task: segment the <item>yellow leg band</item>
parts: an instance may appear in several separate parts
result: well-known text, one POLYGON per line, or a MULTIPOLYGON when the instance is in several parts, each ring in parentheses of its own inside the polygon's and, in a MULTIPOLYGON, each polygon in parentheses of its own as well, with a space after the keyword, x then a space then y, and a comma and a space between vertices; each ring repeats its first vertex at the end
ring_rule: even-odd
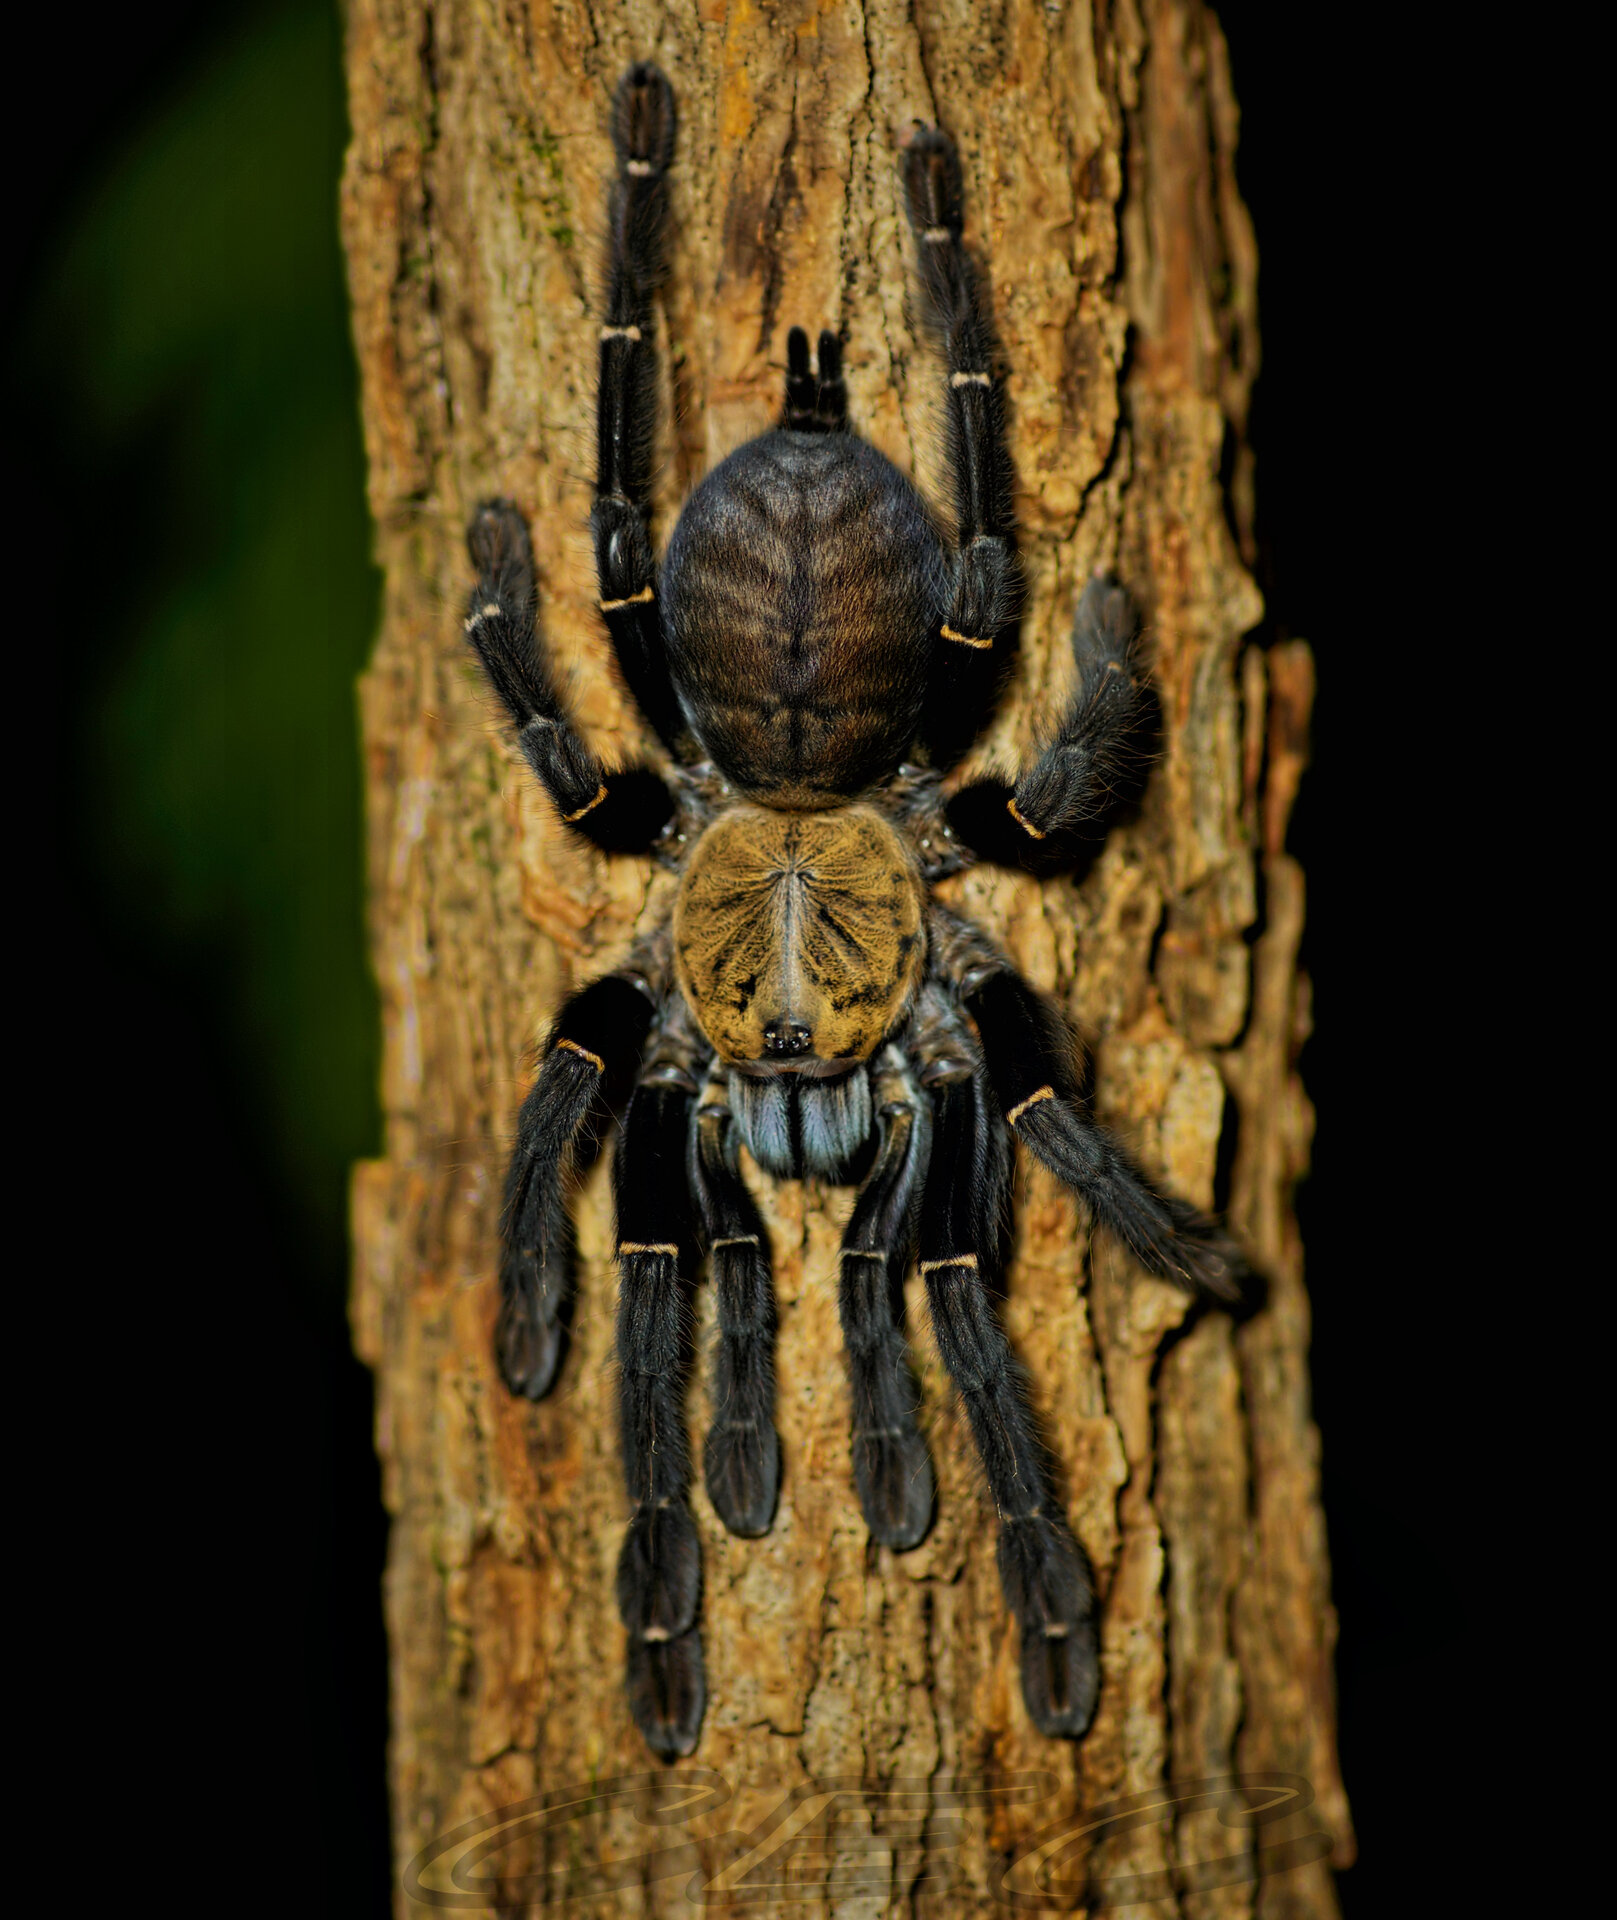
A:
POLYGON ((941 627, 942 637, 953 642, 978 650, 991 650, 993 643, 992 639, 967 636, 956 631, 945 622, 941 627))
POLYGON ((1045 831, 1038 828, 1025 818, 1018 809, 1013 797, 1007 800, 1007 808, 1013 819, 1032 837, 1039 840, 1047 837, 1045 831))
POLYGON ((561 816, 565 824, 575 824, 605 800, 607 796, 607 786, 603 781, 600 785, 594 798, 582 808, 572 813, 561 816))
POLYGON ((557 1040, 555 1044, 557 1050, 564 1049, 569 1050, 583 1058, 599 1072, 604 1074, 604 1061, 600 1056, 573 1040, 564 1037, 557 1040))
POLYGON ((1019 1118, 1032 1106, 1055 1097, 1053 1086, 1047 1085, 1037 1090, 1015 1106, 1006 1116, 1008 1124, 1014 1126, 1019 1118))

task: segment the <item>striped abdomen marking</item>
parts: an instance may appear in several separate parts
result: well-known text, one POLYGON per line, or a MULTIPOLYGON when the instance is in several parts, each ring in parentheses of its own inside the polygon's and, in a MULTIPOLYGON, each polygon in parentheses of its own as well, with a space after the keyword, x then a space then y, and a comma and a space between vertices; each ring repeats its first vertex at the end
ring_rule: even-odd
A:
POLYGON ((714 469, 688 499, 669 543, 660 599, 670 670, 687 718, 705 750, 739 790, 782 808, 837 806, 895 769, 916 734, 949 576, 946 554, 915 487, 877 451, 851 435, 778 431, 748 443, 714 469))
POLYGON ((802 815, 743 805, 723 815, 708 829, 693 851, 674 911, 675 951, 679 982, 705 1034, 726 1062, 792 1065, 823 1070, 867 1060, 898 1018, 921 979, 925 955, 922 883, 900 837, 875 808, 860 804, 802 815))

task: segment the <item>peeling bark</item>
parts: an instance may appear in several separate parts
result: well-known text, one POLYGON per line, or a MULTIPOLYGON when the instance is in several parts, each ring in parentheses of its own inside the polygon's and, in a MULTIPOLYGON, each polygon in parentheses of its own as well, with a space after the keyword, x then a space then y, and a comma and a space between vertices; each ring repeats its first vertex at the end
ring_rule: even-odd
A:
POLYGON ((705 467, 774 419, 790 324, 840 328, 857 427, 939 498, 940 364, 916 331, 895 152, 912 120, 941 120, 962 147, 970 239, 986 260, 1007 357, 1028 601, 1015 680, 972 766, 1020 757, 1068 688, 1071 612, 1095 567, 1115 568, 1145 610, 1164 712, 1164 750, 1144 801, 1079 884, 975 870, 947 888, 1066 1007, 1094 1054, 1097 1108, 1180 1192, 1228 1213, 1271 1285, 1268 1308, 1239 1329, 1132 1268, 1049 1175, 1023 1159, 1006 1315, 1104 1598, 1104 1691, 1094 1729, 1076 1750, 1041 1740, 1025 1719, 983 1490, 912 1285, 910 1312, 939 1484, 938 1523, 921 1549, 899 1557, 870 1547, 852 1489, 833 1275, 849 1194, 778 1183, 767 1198, 780 1304, 781 1513, 763 1541, 726 1536, 699 1490, 710 1705, 694 1766, 722 1775, 731 1800, 670 1828, 617 1804, 503 1848, 506 1873, 556 1869, 485 1906, 544 1908, 611 1858, 688 1841, 679 1871, 644 1866, 569 1912, 675 1911, 792 1788, 835 1779, 871 1789, 822 1808, 793 1869, 803 1912, 992 1912, 996 1884, 1038 1833, 1164 1783, 1271 1772, 1306 1777, 1314 1806, 1254 1833, 1193 1805, 1066 1848, 1046 1909, 1113 1903, 1134 1875, 1142 1914, 1333 1915, 1323 1832, 1342 1866, 1353 1847, 1334 1751, 1328 1575, 1306 1362, 1308 1312, 1290 1193, 1307 1157, 1310 1113, 1293 1065, 1306 1028, 1301 876, 1282 844, 1305 748, 1311 668, 1304 648, 1239 651, 1261 608, 1248 572, 1255 251, 1232 175, 1236 116, 1218 24, 1196 0, 1071 5, 705 0, 669 11, 635 0, 596 13, 572 0, 350 0, 347 59, 354 133, 342 198, 386 618, 364 689, 374 956, 385 1004, 387 1153, 355 1175, 355 1344, 375 1371, 389 1512, 395 1840, 401 1866, 455 1824, 563 1786, 649 1771, 622 1695, 613 1569, 624 1517, 613 1422, 611 1214, 603 1161, 582 1194, 579 1310, 562 1379, 538 1407, 507 1398, 491 1364, 497 1201, 511 1122, 559 998, 622 956, 647 898, 645 863, 605 860, 566 837, 504 736, 462 644, 463 529, 478 498, 509 493, 533 522, 544 622, 585 726, 604 751, 642 744, 598 623, 588 537, 596 252, 612 84, 631 57, 656 57, 679 90, 675 260, 665 304, 662 532, 705 467), (1044 1788, 952 1814, 950 1789, 1037 1773, 1044 1788), (1194 1870, 1235 1853, 1227 1885, 1194 1870))

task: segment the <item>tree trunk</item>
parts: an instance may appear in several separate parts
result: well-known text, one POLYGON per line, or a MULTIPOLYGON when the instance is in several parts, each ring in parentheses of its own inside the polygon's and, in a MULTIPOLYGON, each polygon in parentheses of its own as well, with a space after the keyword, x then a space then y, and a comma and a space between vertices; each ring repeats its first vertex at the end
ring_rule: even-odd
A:
POLYGON ((374 952, 385 1004, 387 1155, 356 1174, 355 1342, 375 1373, 389 1509, 395 1838, 400 1870, 458 1824, 584 1785, 595 1794, 521 1827, 494 1819, 486 1864, 442 1852, 408 1883, 439 1906, 657 1912, 787 1896, 805 1912, 950 1914, 1122 1904, 1158 1915, 1326 1915, 1353 1841, 1334 1756, 1331 1610, 1306 1362, 1308 1311, 1290 1194, 1306 1158, 1311 1114, 1292 1065, 1308 1020, 1296 963, 1303 885, 1281 844, 1305 749, 1311 670, 1305 648, 1239 652, 1261 606, 1240 554, 1251 528, 1244 413, 1255 365, 1253 240, 1232 176, 1236 118, 1220 29, 1197 1, 699 0, 691 7, 349 0, 348 61, 354 134, 343 199, 386 621, 364 688, 374 952), (1097 1108, 1180 1193, 1227 1212, 1269 1285, 1268 1307, 1240 1328, 1133 1268, 1050 1175, 1023 1158, 1005 1313, 1104 1601, 1102 1704, 1080 1746, 1043 1741, 1026 1719, 985 1494, 913 1287, 909 1309, 940 1493, 933 1533, 908 1555, 871 1547, 852 1487, 834 1277, 848 1193, 761 1181, 775 1252, 784 1487, 774 1531, 758 1542, 728 1537, 699 1489, 709 1711, 687 1774, 708 1797, 662 1812, 617 1779, 655 1774, 626 1709, 612 1571, 625 1518, 613 1406, 613 1239, 604 1162, 581 1196, 579 1302, 563 1376, 538 1406, 508 1398, 491 1363, 498 1198, 512 1119, 559 998, 624 954, 646 896, 646 863, 584 851, 556 821, 499 725, 461 638, 469 510, 489 493, 514 496, 533 522, 545 629, 599 748, 640 750, 639 724, 609 669, 588 544, 598 261, 611 87, 631 58, 656 57, 679 93, 674 264, 665 299, 662 532, 702 471, 777 414, 789 325, 841 329, 856 427, 940 498, 941 359, 916 329, 896 152, 912 121, 943 123, 964 156, 968 237, 986 263, 1006 356, 1027 604, 1015 678, 972 766, 1021 757, 1070 684, 1070 618, 1089 573, 1114 568, 1145 611, 1165 740, 1144 804, 1078 885, 978 869, 945 886, 1069 1012, 1094 1054, 1097 1108), (1298 1775, 1312 1787, 1254 1824, 1188 1789, 1229 1775, 1298 1775), (1135 1819, 1084 1827, 1139 1794, 1135 1819))

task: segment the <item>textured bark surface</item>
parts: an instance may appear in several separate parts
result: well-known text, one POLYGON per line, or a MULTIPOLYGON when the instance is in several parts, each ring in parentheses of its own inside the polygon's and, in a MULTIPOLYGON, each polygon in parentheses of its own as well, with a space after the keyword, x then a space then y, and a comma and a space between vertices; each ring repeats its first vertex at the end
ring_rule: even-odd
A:
POLYGON ((1311 1116, 1293 1067, 1308 1015, 1295 964, 1303 886, 1281 843, 1305 748, 1311 667, 1305 650, 1240 651, 1261 607, 1240 555, 1251 521, 1244 415, 1255 364, 1253 243, 1232 177, 1236 115, 1216 20, 1195 2, 702 0, 593 9, 567 0, 349 0, 352 146, 343 199, 386 621, 364 690, 375 960, 386 1007, 387 1156, 356 1175, 355 1340, 375 1372, 389 1509, 395 1841, 401 1867, 443 1831, 534 1794, 650 1769, 624 1703, 612 1575, 624 1518, 613 1414, 611 1215, 603 1160, 582 1197, 580 1301, 563 1376, 537 1408, 507 1398, 491 1364, 497 1200, 511 1121, 558 999, 623 954, 647 899, 647 864, 607 860, 570 842, 502 735, 462 643, 463 527, 480 496, 509 493, 532 517, 547 637, 570 672, 578 715, 603 750, 641 744, 597 619, 589 541, 596 262, 611 85, 631 57, 656 57, 679 90, 675 263, 667 295, 661 531, 704 468, 775 416, 790 324, 841 329, 856 425, 939 498, 940 361, 916 331, 895 153, 913 120, 940 120, 961 143, 969 240, 986 260, 1007 359, 1028 602, 1015 681, 972 765, 1021 756, 1070 683, 1070 616, 1092 569, 1115 568, 1146 613, 1166 740, 1144 804, 1078 885, 977 870, 947 887, 1067 1009, 1095 1055, 1097 1107, 1181 1193, 1228 1211, 1271 1286, 1269 1307, 1240 1329, 1131 1267, 1049 1175, 1024 1159, 1017 1178, 1018 1244, 1005 1310, 1104 1598, 1104 1692, 1094 1730, 1076 1750, 1043 1741, 1027 1723, 993 1557, 993 1517, 912 1287, 910 1313, 940 1491, 935 1531, 904 1557, 871 1547, 852 1491, 833 1257, 849 1194, 761 1181, 781 1303, 780 1416, 787 1472, 775 1530, 760 1542, 727 1537, 699 1488, 710 1706, 692 1767, 721 1775, 733 1798, 670 1827, 614 1802, 503 1847, 508 1906, 684 1912, 696 1873, 737 1872, 735 1840, 808 1781, 856 1782, 870 1792, 801 1805, 788 1881, 801 1912, 990 1912, 1008 1861, 1126 1795, 1243 1772, 1302 1775, 1315 1805, 1257 1833, 1191 1804, 1068 1844, 1031 1906, 1214 1916, 1334 1913, 1323 1831, 1342 1865, 1353 1845, 1333 1749, 1331 1610, 1306 1362, 1308 1311, 1290 1193, 1307 1154, 1311 1116), (1039 1773, 1022 1798, 950 1814, 950 1789, 1039 1773), (588 1898, 599 1861, 690 1843, 588 1898))

